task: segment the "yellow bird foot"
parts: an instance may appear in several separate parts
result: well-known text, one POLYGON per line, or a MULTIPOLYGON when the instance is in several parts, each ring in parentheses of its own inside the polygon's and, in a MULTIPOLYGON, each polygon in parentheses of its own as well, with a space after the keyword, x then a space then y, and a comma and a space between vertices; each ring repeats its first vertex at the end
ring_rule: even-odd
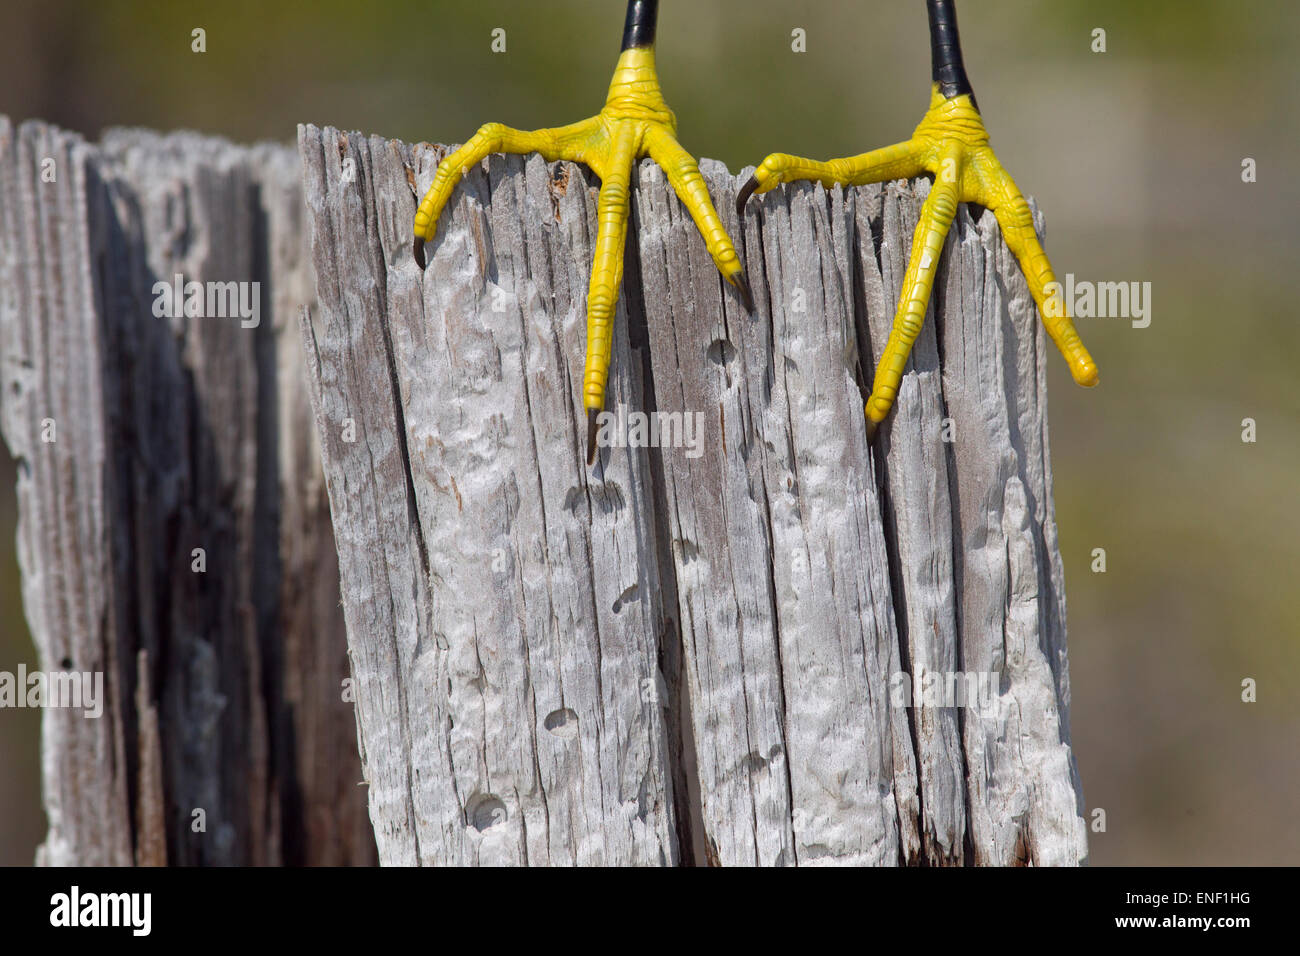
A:
POLYGON ((588 465, 595 464, 597 417, 603 407, 613 340, 612 325, 623 275, 623 255, 629 214, 631 170, 638 160, 648 155, 659 165, 692 216, 723 278, 735 287, 746 310, 753 312, 753 298, 738 254, 722 224, 694 158, 676 140, 676 119, 662 96, 657 77, 653 44, 655 5, 644 0, 631 0, 621 52, 604 107, 597 115, 569 126, 525 132, 494 123, 483 126, 468 142, 440 162, 431 186, 419 206, 414 221, 413 257, 422 270, 425 266, 424 243, 433 236, 440 213, 466 170, 491 153, 538 153, 551 162, 562 159, 587 165, 601 178, 596 249, 587 302, 587 348, 583 379, 583 401, 588 413, 588 465))
POLYGON ((738 195, 737 210, 741 215, 749 196, 769 191, 779 183, 806 180, 850 186, 932 174, 935 182, 922 208, 892 329, 879 363, 866 409, 869 438, 888 414, 895 400, 906 363, 923 321, 945 240, 960 202, 975 202, 994 212, 1008 246, 1020 264, 1047 331, 1067 361, 1075 382, 1090 387, 1098 382, 1098 370, 1073 325, 1049 261, 1035 233, 1030 209, 1019 189, 995 156, 962 66, 951 0, 928 0, 935 76, 929 109, 909 140, 857 156, 823 162, 778 153, 767 156, 738 195))

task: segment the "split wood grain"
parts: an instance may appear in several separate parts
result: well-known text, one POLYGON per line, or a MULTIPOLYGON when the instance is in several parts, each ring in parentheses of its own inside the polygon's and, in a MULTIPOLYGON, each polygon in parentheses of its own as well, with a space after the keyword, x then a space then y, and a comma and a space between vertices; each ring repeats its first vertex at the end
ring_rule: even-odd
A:
POLYGON ((611 447, 587 470, 580 386, 597 180, 576 165, 497 155, 469 171, 443 215, 423 274, 411 259, 411 216, 446 149, 301 126, 298 135, 320 306, 302 324, 339 555, 365 765, 383 863, 1077 864, 1087 857, 1081 788, 1069 741, 1064 588, 1051 503, 1043 335, 1024 281, 990 217, 962 208, 946 249, 932 308, 892 415, 872 448, 866 441, 863 396, 891 323, 925 181, 849 189, 788 185, 754 201, 743 225, 730 213, 741 178, 708 160, 701 164, 713 198, 744 254, 759 307, 750 317, 718 275, 688 215, 652 162, 638 167, 607 409, 684 416, 703 425, 700 447, 611 447), (967 706, 925 706, 934 688, 978 691, 967 706))
POLYGON ((297 312, 314 304, 315 281, 306 252, 298 163, 293 149, 275 146, 241 147, 196 134, 111 130, 99 145, 37 121, 16 128, 0 117, 0 430, 18 465, 19 547, 24 608, 43 671, 102 673, 107 700, 100 720, 64 708, 43 711, 42 776, 49 830, 37 859, 49 865, 374 863, 377 853, 367 816, 352 710, 344 696, 349 670, 334 545, 303 366, 297 312), (155 283, 172 284, 177 273, 187 282, 245 283, 259 320, 160 313, 155 283))

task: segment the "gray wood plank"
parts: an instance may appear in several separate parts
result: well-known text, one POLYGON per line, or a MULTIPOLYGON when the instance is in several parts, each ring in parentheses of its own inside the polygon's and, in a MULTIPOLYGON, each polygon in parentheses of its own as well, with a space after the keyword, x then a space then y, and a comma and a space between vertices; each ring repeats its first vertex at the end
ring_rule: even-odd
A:
POLYGON ((45 803, 51 826, 39 858, 49 864, 211 863, 215 864, 370 863, 376 852, 366 816, 352 712, 342 693, 348 669, 335 554, 305 380, 297 311, 314 300, 314 279, 306 253, 296 155, 284 146, 246 148, 192 134, 113 131, 98 145, 37 122, 14 128, 0 118, 0 286, 0 407, 4 439, 17 459, 24 605, 43 670, 101 672, 108 702, 99 721, 69 710, 46 709, 42 744, 45 803), (155 282, 258 282, 259 322, 206 315, 158 315, 155 282), (195 547, 205 549, 206 571, 192 571, 195 547), (43 441, 46 420, 56 423, 56 441, 43 441), (204 812, 206 829, 193 827, 195 811, 204 812))
MULTIPOLYGON (((966 208, 961 209, 952 240, 963 253, 951 259, 939 293, 949 311, 957 299, 968 304, 961 314, 980 314, 984 321, 943 322, 941 337, 945 399, 957 433, 948 475, 954 489, 955 577, 959 607, 961 660, 968 671, 997 673, 1001 689, 995 708, 964 725, 970 828, 976 863, 1000 865, 1028 861, 1043 865, 1074 863, 1087 855, 1081 788, 1068 734, 1068 674, 1065 651, 1065 595, 1052 506, 1047 441, 1045 361, 1053 358, 1026 283, 989 214, 975 224, 966 208)), ((1035 209, 1037 231, 1043 232, 1042 220, 1035 209)))
MULTIPOLYGON (((321 308, 304 327, 342 572, 344 605, 358 681, 358 716, 381 861, 394 864, 673 864, 679 859, 658 637, 662 620, 645 449, 611 450, 603 474, 585 468, 585 416, 580 415, 578 356, 585 330, 585 291, 595 227, 594 199, 581 171, 568 166, 556 182, 541 159, 495 158, 466 178, 428 249, 429 269, 421 275, 409 252, 416 191, 426 189, 443 151, 303 126, 299 135, 321 308)), ((621 309, 610 403, 642 404, 621 309)))
MULTIPOLYGON (((989 216, 975 229, 965 208, 949 246, 934 309, 875 455, 866 452, 861 402, 894 315, 911 236, 928 183, 898 183, 840 192, 799 184, 763 197, 756 222, 746 223, 746 255, 760 307, 753 321, 736 314, 686 216, 643 165, 639 200, 641 268, 660 408, 704 412, 713 430, 705 459, 692 460, 675 450, 663 453, 686 650, 707 838, 719 862, 1078 863, 1087 857, 1081 793, 1068 742, 1062 580, 1051 512, 1046 443, 1044 338, 1024 282, 989 216), (974 707, 924 706, 931 677, 935 687, 986 688, 974 707), (901 677, 915 700, 889 706, 901 677), (782 758, 784 779, 763 758, 782 758), (1002 418, 1001 429, 972 425, 1002 418)), ((704 165, 716 206, 728 209, 742 179, 704 165)))
POLYGON ((716 163, 701 163, 714 199, 743 248, 760 308, 749 317, 719 278, 690 220, 652 163, 639 166, 609 405, 701 422, 700 445, 608 450, 594 471, 583 467, 579 375, 594 216, 594 182, 574 166, 497 156, 470 172, 445 214, 422 276, 409 256, 409 219, 444 150, 299 128, 321 308, 302 325, 339 549, 372 813, 385 863, 1080 863, 1087 855, 1080 786, 1069 745, 1063 585, 1051 506, 1043 336, 1023 281, 991 218, 960 213, 898 408, 868 447, 861 401, 892 318, 925 181, 842 191, 796 184, 759 199, 742 227, 729 211, 739 182, 716 163), (963 707, 927 695, 955 687, 985 691, 963 707))

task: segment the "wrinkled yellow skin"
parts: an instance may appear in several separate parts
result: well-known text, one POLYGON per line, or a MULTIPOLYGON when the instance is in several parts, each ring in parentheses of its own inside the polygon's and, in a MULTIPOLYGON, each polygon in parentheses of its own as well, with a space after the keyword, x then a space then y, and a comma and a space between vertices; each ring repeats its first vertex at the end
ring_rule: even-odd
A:
POLYGON ((786 181, 813 180, 826 184, 859 185, 932 173, 935 181, 920 215, 893 327, 878 367, 866 410, 870 433, 887 416, 894 401, 910 351, 922 325, 942 249, 960 202, 976 202, 994 212, 1008 246, 1019 262, 1048 333, 1066 359, 1076 383, 1090 387, 1098 382, 1098 372, 1058 295, 1052 268, 1035 232, 1028 203, 992 151, 981 117, 968 94, 945 99, 936 85, 932 88, 930 107, 908 141, 849 158, 821 162, 782 154, 770 154, 755 172, 758 194, 786 181))
POLYGON ((623 256, 629 210, 629 184, 633 163, 648 155, 661 167, 702 234, 708 250, 725 279, 733 285, 744 282, 741 261, 713 205, 695 160, 676 142, 676 119, 662 96, 657 78, 653 46, 625 50, 618 60, 604 108, 595 116, 568 126, 524 132, 493 123, 483 126, 469 141, 442 161, 414 219, 415 236, 426 240, 433 236, 438 217, 464 172, 492 152, 541 154, 547 161, 566 160, 586 164, 600 177, 597 242, 587 304, 587 350, 583 380, 583 401, 589 415, 603 408, 613 337, 612 323, 623 275, 623 256))

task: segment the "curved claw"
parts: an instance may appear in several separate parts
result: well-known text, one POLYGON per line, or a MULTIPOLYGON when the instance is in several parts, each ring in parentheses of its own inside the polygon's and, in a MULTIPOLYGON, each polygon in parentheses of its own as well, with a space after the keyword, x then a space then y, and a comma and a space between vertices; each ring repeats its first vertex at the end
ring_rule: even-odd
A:
POLYGON ((748 200, 760 186, 759 182, 756 175, 752 175, 739 192, 736 202, 736 209, 738 217, 743 218, 746 204, 748 200))
POLYGON ((600 409, 589 408, 587 424, 587 463, 588 467, 594 466, 596 457, 598 429, 597 420, 600 413, 600 409))
POLYGON ((739 294, 748 314, 754 314, 755 310, 755 305, 752 291, 745 274, 742 270, 734 275, 732 281, 739 294))
POLYGON ((419 236, 415 236, 413 246, 413 256, 416 263, 422 271, 426 269, 426 261, 424 251, 424 245, 425 239, 419 236))

